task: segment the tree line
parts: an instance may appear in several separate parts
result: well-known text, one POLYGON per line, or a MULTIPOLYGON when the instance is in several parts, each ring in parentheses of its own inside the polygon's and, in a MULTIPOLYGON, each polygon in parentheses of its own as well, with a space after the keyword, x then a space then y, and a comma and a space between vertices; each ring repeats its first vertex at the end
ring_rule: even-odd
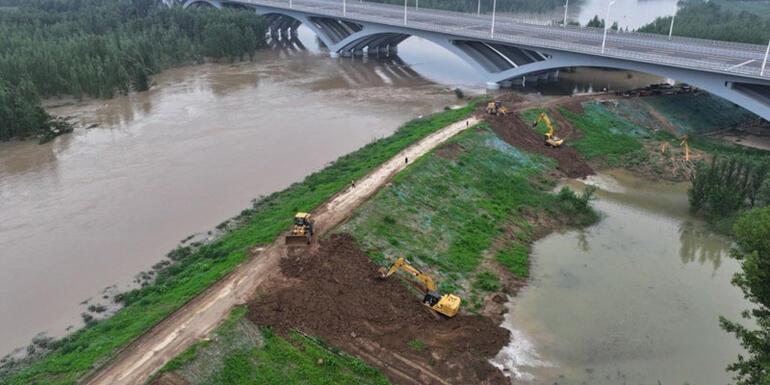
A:
POLYGON ((734 275, 732 283, 743 291, 744 297, 754 306, 741 314, 747 322, 740 322, 720 317, 720 326, 738 339, 747 352, 728 366, 727 370, 733 372, 736 385, 770 384, 770 158, 766 156, 733 155, 725 157, 716 156, 709 162, 700 162, 696 167, 689 193, 690 206, 693 211, 703 213, 710 222, 726 225, 735 237, 737 245, 731 255, 739 261, 742 269, 734 275))
POLYGON ((40 98, 66 95, 108 98, 118 93, 147 90, 151 84, 150 76, 172 66, 206 59, 234 61, 253 57, 255 51, 263 46, 266 27, 264 20, 251 12, 229 10, 165 8, 157 5, 154 0, 0 0, 0 22, 0 123, 0 140, 37 135, 50 129, 55 121, 40 108, 40 98))
MULTIPOLYGON (((727 8, 725 4, 713 1, 697 0, 685 0, 680 3, 680 7, 676 15, 674 27, 674 35, 719 40, 749 43, 766 45, 770 39, 770 9, 764 16, 745 11, 737 11, 727 8)), ((638 31, 661 34, 668 34, 672 17, 658 17, 651 23, 641 27, 638 31)))

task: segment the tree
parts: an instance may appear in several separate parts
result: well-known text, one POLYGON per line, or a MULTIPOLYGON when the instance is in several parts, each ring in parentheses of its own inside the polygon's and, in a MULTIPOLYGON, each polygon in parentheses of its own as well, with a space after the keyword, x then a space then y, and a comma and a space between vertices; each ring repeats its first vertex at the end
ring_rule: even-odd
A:
POLYGON ((600 19, 598 15, 595 15, 594 18, 589 21, 586 25, 587 27, 604 28, 605 24, 604 20, 600 19))
POLYGON ((740 323, 720 317, 720 325, 726 331, 735 335, 747 352, 748 356, 739 355, 736 362, 729 365, 727 369, 735 374, 736 385, 770 384, 770 206, 747 212, 736 221, 733 229, 736 236, 737 248, 733 252, 733 256, 740 261, 741 270, 734 275, 732 283, 741 289, 745 298, 755 307, 742 313, 744 320, 756 322, 756 328, 749 328, 740 323))

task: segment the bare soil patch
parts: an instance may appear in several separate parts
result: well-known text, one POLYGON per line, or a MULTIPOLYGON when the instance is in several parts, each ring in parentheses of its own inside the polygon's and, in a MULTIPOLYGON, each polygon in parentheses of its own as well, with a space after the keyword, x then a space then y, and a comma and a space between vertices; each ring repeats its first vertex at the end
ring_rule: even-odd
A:
POLYGON ((275 288, 264 287, 262 292, 250 303, 247 317, 258 325, 269 326, 282 334, 294 329, 322 338, 333 345, 361 357, 381 370, 396 384, 509 384, 502 373, 488 362, 509 340, 509 332, 487 317, 460 314, 451 319, 438 316, 422 304, 420 294, 400 279, 393 277, 387 280, 378 279, 378 267, 355 243, 352 237, 342 234, 322 241, 317 249, 283 258, 280 265, 283 274, 295 283, 289 287, 275 288))
MULTIPOLYGON (((557 168, 569 178, 582 178, 595 173, 580 153, 568 146, 562 146, 558 148, 553 148, 545 145, 543 136, 536 132, 528 123, 523 121, 517 114, 510 114, 503 116, 487 115, 484 119, 488 122, 496 134, 503 140, 513 146, 528 152, 543 155, 557 160, 557 168)), ((560 116, 558 120, 560 129, 558 136, 568 139, 576 135, 573 127, 558 113, 551 111, 552 116, 560 116)))

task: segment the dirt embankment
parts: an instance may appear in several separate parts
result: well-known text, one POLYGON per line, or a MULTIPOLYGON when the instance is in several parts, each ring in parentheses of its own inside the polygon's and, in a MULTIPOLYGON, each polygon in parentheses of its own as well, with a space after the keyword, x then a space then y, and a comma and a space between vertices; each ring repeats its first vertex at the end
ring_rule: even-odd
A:
POLYGON ((256 300, 250 302, 247 317, 259 325, 270 326, 280 333, 295 329, 324 339, 332 344, 360 357, 379 368, 396 384, 509 384, 508 380, 488 362, 509 340, 509 331, 500 328, 491 318, 461 314, 451 319, 438 316, 422 304, 420 296, 399 278, 379 279, 376 264, 356 246, 351 236, 337 234, 314 249, 281 259, 281 270, 285 278, 263 288, 256 300))

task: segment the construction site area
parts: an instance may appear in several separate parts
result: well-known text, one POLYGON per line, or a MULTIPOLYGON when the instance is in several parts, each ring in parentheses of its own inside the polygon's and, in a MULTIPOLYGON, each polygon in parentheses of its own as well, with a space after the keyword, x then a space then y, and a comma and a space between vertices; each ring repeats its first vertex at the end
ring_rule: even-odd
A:
MULTIPOLYGON (((256 249, 251 261, 268 259, 273 265, 248 298, 235 328, 210 332, 203 345, 196 345, 166 366, 153 380, 154 385, 218 383, 234 373, 228 362, 244 352, 271 348, 271 342, 280 337, 301 352, 315 351, 312 360, 277 375, 323 376, 324 370, 356 383, 433 384, 508 384, 512 380, 491 361, 511 339, 510 332, 501 326, 506 310, 504 305, 527 282, 530 244, 556 228, 593 224, 598 217, 575 193, 549 194, 556 182, 564 178, 583 178, 606 167, 623 167, 647 177, 675 180, 686 178, 692 159, 706 154, 690 148, 683 133, 647 102, 632 96, 597 95, 539 100, 506 94, 492 102, 478 104, 471 120, 454 123, 451 135, 409 148, 366 178, 352 183, 345 191, 313 213, 297 213, 292 230, 269 247, 256 249), (384 378, 358 372, 357 359, 377 370, 384 378), (230 340, 251 341, 245 348, 230 340)), ((239 360, 242 374, 262 379, 268 369, 255 358, 247 364, 239 360)))

